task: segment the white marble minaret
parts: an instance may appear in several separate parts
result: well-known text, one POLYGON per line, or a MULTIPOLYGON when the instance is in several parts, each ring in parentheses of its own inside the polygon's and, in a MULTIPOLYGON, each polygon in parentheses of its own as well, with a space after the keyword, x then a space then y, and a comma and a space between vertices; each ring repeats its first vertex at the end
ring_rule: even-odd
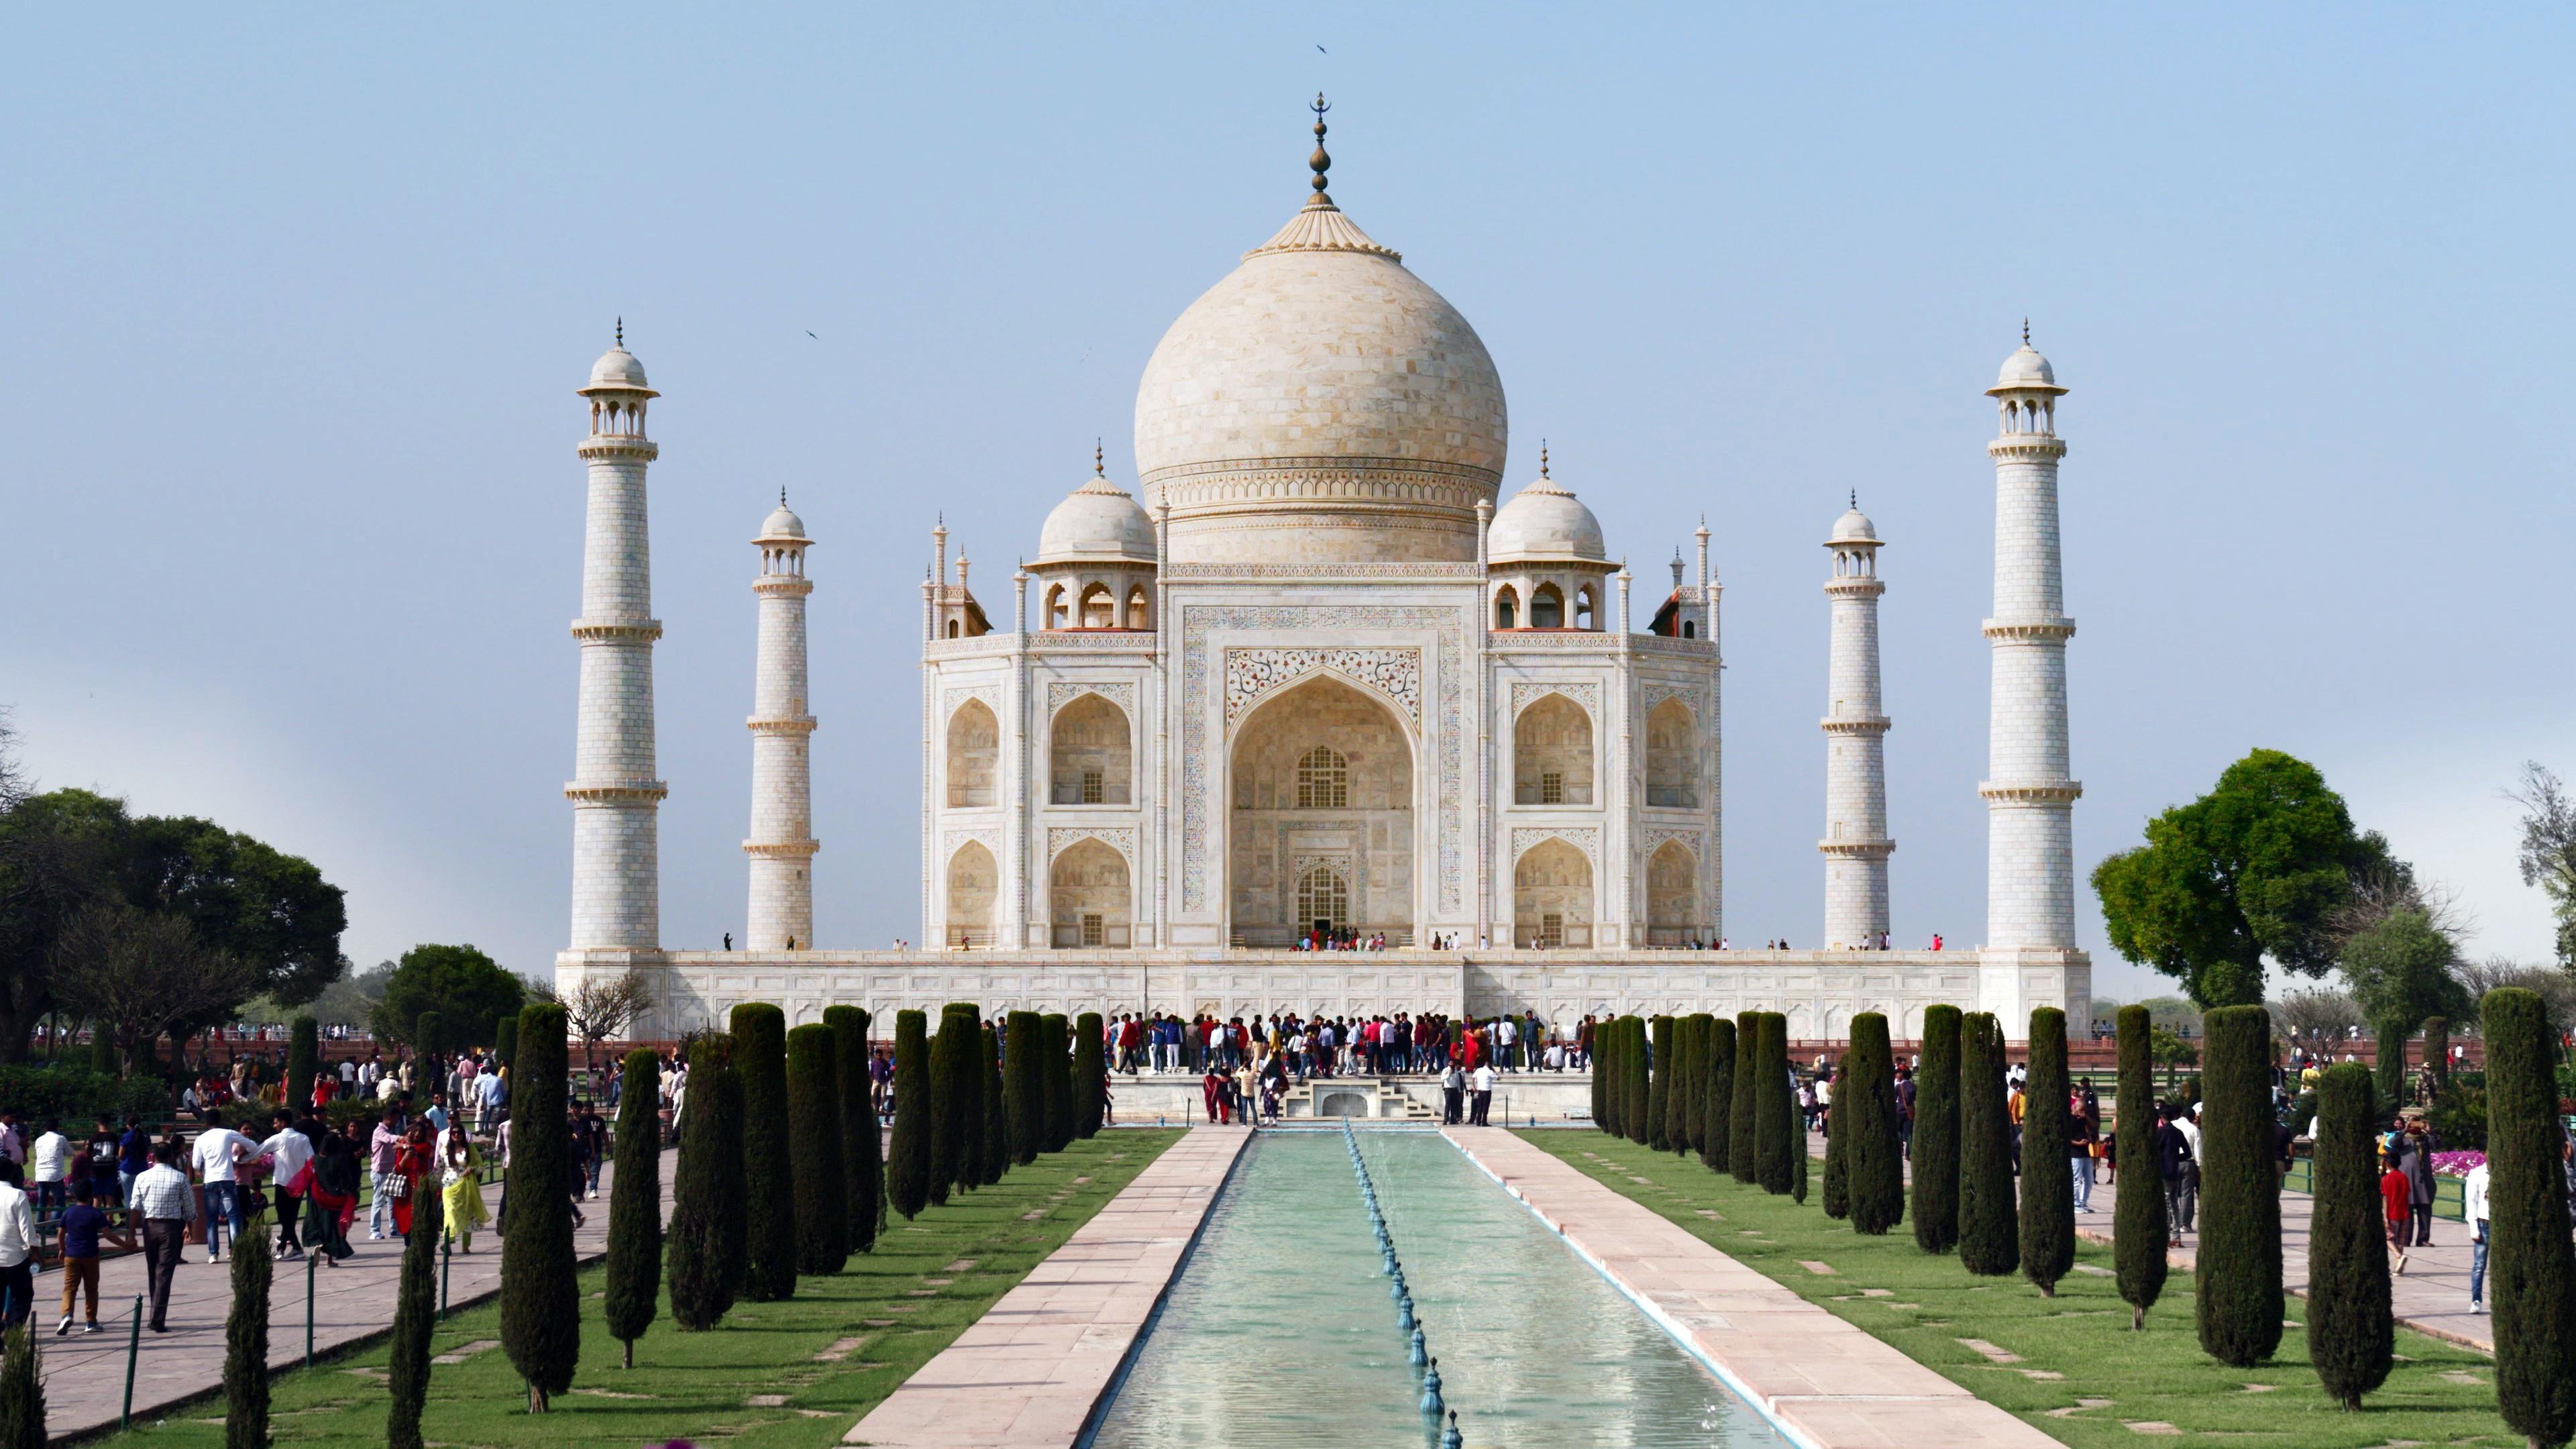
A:
POLYGON ((750 834, 742 846, 749 859, 748 948, 757 951, 813 949, 811 859, 819 848, 810 831, 810 737, 818 722, 809 711, 806 600, 813 587, 805 572, 805 554, 812 542, 781 490, 779 507, 769 515, 754 543, 761 553, 761 572, 753 587, 758 603, 755 708, 747 723, 754 740, 750 834))
POLYGON ((577 450, 589 467, 581 614, 571 628, 581 646, 575 777, 564 790, 576 810, 571 948, 575 951, 658 949, 658 804, 668 790, 656 776, 652 649, 663 628, 651 614, 646 474, 659 449, 645 434, 646 403, 655 396, 637 359, 623 347, 621 321, 616 345, 597 361, 581 394, 590 402, 590 433, 577 450))
POLYGON ((1826 545, 1832 553, 1832 574, 1825 586, 1830 608, 1829 709, 1821 724, 1828 738, 1826 834, 1819 847, 1826 860, 1824 943, 1827 949, 1875 949, 1889 928, 1888 858, 1895 844, 1887 838, 1884 736, 1891 725, 1882 708, 1877 604, 1885 586, 1876 574, 1876 554, 1880 544, 1871 521, 1857 509, 1855 493, 1850 509, 1836 521, 1826 545))
POLYGON ((1991 950, 2061 951, 2074 949, 2074 875, 2070 808, 2082 789, 2070 776, 2065 647, 2076 626, 2064 613, 2057 492, 2059 462, 2066 450, 2054 427, 2054 403, 2063 393, 2047 360, 2030 347, 2025 324, 2023 346, 2005 362, 1989 395, 1999 399, 2000 435, 1989 444, 1997 485, 1994 614, 1983 627, 1992 649, 1989 779, 1980 787, 1989 809, 1988 921, 1985 945, 1991 950))

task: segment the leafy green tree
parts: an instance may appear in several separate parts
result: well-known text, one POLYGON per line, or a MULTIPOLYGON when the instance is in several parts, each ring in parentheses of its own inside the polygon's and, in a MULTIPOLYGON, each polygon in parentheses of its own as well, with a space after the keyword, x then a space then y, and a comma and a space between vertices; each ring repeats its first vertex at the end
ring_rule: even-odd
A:
POLYGON ((168 911, 188 920, 208 946, 246 962, 258 972, 261 992, 283 1007, 307 1004, 348 968, 338 943, 346 924, 344 892, 326 882, 310 862, 204 820, 186 817, 137 818, 116 869, 125 898, 138 907, 168 911))
POLYGON ((843 1161, 847 1179, 845 1198, 850 1246, 854 1253, 871 1252, 882 1213, 883 1173, 879 1122, 874 1109, 870 1071, 870 1014, 857 1006, 837 1005, 825 1009, 823 1020, 835 1033, 835 1054, 843 1139, 843 1161))
POLYGON ((2319 1081, 2306 1335, 2311 1361, 2328 1396, 2347 1410, 2359 1410, 2363 1395, 2381 1386, 2393 1367, 2393 1318, 2374 1139, 2375 1101, 2370 1074, 2356 1062, 2331 1067, 2319 1081))
POLYGON ((2123 957, 2178 979, 2191 999, 2203 1007, 2260 1002, 2266 957, 2295 974, 2321 976, 2335 964, 2334 915, 2352 896, 2352 875, 2380 858, 2355 832, 2347 807, 2314 767, 2277 751, 2257 749, 2224 771, 2212 792, 2187 805, 2173 807, 2147 823, 2147 844, 2104 860, 2092 874, 2111 943, 2123 957))
POLYGON ((1755 1184, 1759 1179, 1758 1147, 1759 1125, 1757 1083, 1762 1073, 1761 1012, 1745 1011, 1736 1016, 1736 1058, 1731 1090, 1728 1157, 1730 1174, 1743 1184, 1755 1184))
POLYGON ((1099 1013, 1087 1012, 1077 1017, 1073 1069, 1077 1093, 1075 1136, 1085 1139, 1093 1137, 1101 1129, 1106 1111, 1105 1092, 1106 1071, 1104 1023, 1099 1013))
POLYGON ((32 1319, 7 1332, 0 1340, 0 1449, 46 1449, 48 1438, 45 1401, 34 1325, 32 1319))
POLYGON ((1960 1028, 1958 1226, 1960 1259, 1969 1273, 1987 1276, 2009 1276, 2020 1266, 2017 1215, 2004 1076, 2005 1051, 2002 1027, 1991 1013, 1973 1013, 1964 1017, 1960 1028))
POLYGON ((2201 1140, 2200 1240, 2195 1277, 2199 1340, 2203 1350, 2229 1366, 2246 1367, 2272 1357, 2281 1338, 2285 1305, 2282 1278, 2281 1223, 2274 1120, 2271 1111, 2271 1022, 2260 1006, 2231 1006, 2208 1012, 2201 1140))
POLYGON ((835 1038, 831 1027, 818 1021, 789 1030, 786 1041, 786 1076, 795 1244, 794 1268, 799 1276, 839 1274, 848 1259, 847 1176, 841 1154, 842 1138, 835 1038))
POLYGON ((285 1101, 299 1110, 312 1101, 315 1074, 319 1065, 318 1024, 310 1014, 300 1014, 291 1021, 286 1094, 285 1101))
POLYGON ((1755 1059, 1756 1127, 1755 1150, 1757 1182, 1768 1192, 1779 1196, 1789 1193, 1794 1185, 1795 1157, 1803 1157, 1803 1141, 1792 1144, 1790 1128, 1796 1105, 1789 1084, 1785 1014, 1762 1011, 1757 1028, 1758 1053, 1755 1059))
POLYGON ((713 1032, 692 1043, 686 1089, 681 1104, 673 1209, 665 1233, 667 1278, 674 1322, 684 1331, 705 1331, 717 1325, 739 1296, 744 1274, 742 1246, 747 1237, 747 1212, 741 1179, 742 1092, 732 1064, 730 1039, 713 1032))
POLYGON ((2428 1016, 2422 1023, 2425 1065, 2431 1070, 2436 1097, 2448 1090, 2450 1074, 2449 1015, 2428 1016))
POLYGON ((569 1389, 579 1359, 580 1305, 573 1248, 572 1206, 567 1190, 573 1172, 567 1103, 568 1062, 565 1009, 551 1002, 524 1006, 519 1017, 519 1066, 513 1074, 511 1175, 531 1188, 512 1194, 501 1265, 501 1335, 506 1354, 528 1388, 530 1413, 546 1413, 551 1399, 569 1389))
MULTIPOLYGON (((92 905, 119 900, 110 872, 131 827, 122 801, 74 788, 25 796, 13 790, 0 795, 0 1064, 27 1061, 38 1021, 59 1006, 52 969, 62 934, 74 916, 92 905)), ((0 763, 9 763, 6 741, 0 739, 0 763)), ((107 1032, 97 1035, 113 1049, 107 1032)))
POLYGON ((1716 1172, 1729 1172, 1738 1041, 1736 1022, 1730 1018, 1712 1017, 1708 1030, 1707 1072, 1704 1088, 1706 1122, 1702 1154, 1703 1163, 1716 1172))
POLYGON ((232 1299, 227 1315, 222 1376, 226 1449, 268 1449, 270 1412, 269 1331, 273 1260, 268 1252, 234 1252, 230 1271, 232 1299))
POLYGON ((983 1078, 982 1090, 979 1097, 982 1113, 982 1140, 979 1158, 985 1185, 999 1184, 1011 1164, 1007 1107, 1000 1069, 998 1029, 987 1021, 981 1028, 982 1040, 978 1065, 983 1078))
POLYGON ((1882 1236, 1902 1221, 1905 1207, 1903 1145, 1893 1073, 1893 1054, 1887 1017, 1879 1012, 1864 1012, 1853 1017, 1844 1079, 1835 1092, 1835 1109, 1844 1115, 1833 1131, 1846 1138, 1844 1156, 1850 1219, 1857 1233, 1882 1236))
POLYGON ((2405 1042, 2428 1017, 2464 1014, 2471 1006, 2466 989, 2452 973, 2458 958, 2455 944, 2422 909, 2393 910, 2346 939, 2340 964, 2379 1042, 2380 1087, 2384 1097, 2403 1096, 2405 1042))
POLYGON ((613 1149, 615 1153, 605 1270, 605 1321, 611 1336, 623 1346, 623 1367, 633 1368, 633 1344, 647 1331, 656 1316, 663 1256, 660 1171, 659 1062, 654 1050, 639 1047, 624 1058, 613 1149))
POLYGON ((1011 1011, 1005 1020, 1004 1047, 1005 1104, 1013 1162, 1023 1166, 1033 1163, 1044 1146, 1044 1103, 1038 1051, 1042 1030, 1039 1015, 1032 1011, 1011 1011))
POLYGON ((514 1065, 517 1027, 516 1014, 514 1010, 499 1017, 493 1024, 492 1037, 494 1056, 501 1066, 506 1068, 514 1065))
MULTIPOLYGON (((797 1273, 797 1217, 785 1063, 785 1017, 780 1007, 763 1001, 737 1004, 729 1015, 733 1063, 745 1101, 741 1140, 741 1189, 747 1206, 743 1299, 753 1302, 786 1301, 794 1296, 797 1273)), ((527 1027, 523 1014, 522 1052, 527 1051, 527 1027)))
POLYGON ((1651 1018, 1651 1073, 1647 1106, 1647 1146, 1658 1151, 1671 1149, 1671 1084, 1674 1079, 1674 1020, 1669 1015, 1651 1018))
POLYGON ((2115 1181, 2114 1255, 2119 1293, 2133 1308, 2133 1330, 2143 1330, 2146 1314, 2160 1296, 2168 1273, 2169 1222, 2153 1147, 2154 1105, 2151 1015, 2145 1005, 2122 1006, 2117 1013, 2118 1079, 2115 1126, 2116 1161, 2131 1168, 2115 1181))
POLYGON ((441 1021, 466 1032, 505 1015, 515 1018, 528 998, 526 983, 473 946, 423 944, 404 953, 369 1021, 375 1037, 408 1045, 419 1051, 445 1053, 471 1042, 444 1040, 418 1041, 416 1025, 425 1013, 436 1013, 441 1021))
POLYGON ((443 1077, 438 1064, 437 1048, 424 1044, 430 1042, 444 1042, 448 1036, 442 1014, 436 1011, 425 1011, 414 1020, 410 1034, 419 1054, 417 1080, 423 1083, 423 1092, 435 1089, 435 1083, 443 1077))
POLYGON ((2571 1250, 2556 1069, 2556 1043, 2541 996, 2517 987, 2489 991, 2483 1001, 2490 1175, 2490 1261, 2498 1407, 2507 1425, 2537 1449, 2566 1443, 2576 1435, 2576 1251, 2571 1250))
POLYGON ((932 1118, 934 1111, 925 1012, 902 1009, 896 1016, 894 1095, 895 1115, 887 1151, 886 1190, 890 1207, 909 1221, 916 1217, 930 1201, 933 1172, 932 1118))
POLYGON ((397 1309, 391 1333, 388 1376, 390 1402, 386 1442, 389 1449, 426 1449, 422 1425, 430 1376, 437 1311, 437 1254, 443 1231, 443 1199, 438 1174, 430 1173, 417 1177, 412 1196, 411 1231, 406 1235, 398 1277, 397 1309))
POLYGON ((1045 1150, 1051 1153, 1063 1150, 1073 1139, 1073 1107, 1070 1076, 1066 1065, 1070 1048, 1070 1024, 1061 1013, 1045 1013, 1041 1018, 1039 1065, 1043 1116, 1046 1125, 1045 1150))
POLYGON ((1963 1019, 1958 1007, 1937 1003, 1926 1008, 1910 1155, 1912 1169, 1914 1233, 1920 1250, 1944 1255, 1957 1249, 1960 1237, 1961 1127, 1960 1108, 1963 1019))
POLYGON ((2032 1012, 2029 1025, 2028 1068, 2022 1136, 2019 1216, 2021 1271, 2045 1296, 2054 1297, 2054 1284, 2073 1268, 2075 1236, 2073 1182, 2069 1153, 2072 1131, 2068 1108, 2070 1085, 2064 1011, 2042 1006, 2032 1012))

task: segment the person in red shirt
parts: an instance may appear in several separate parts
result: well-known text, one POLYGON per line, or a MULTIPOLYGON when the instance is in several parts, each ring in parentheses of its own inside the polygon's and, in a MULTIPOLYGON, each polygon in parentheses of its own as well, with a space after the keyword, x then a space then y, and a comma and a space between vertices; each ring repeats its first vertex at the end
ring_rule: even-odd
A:
POLYGON ((2395 1272, 2402 1275, 2406 1266, 2405 1246, 2407 1241, 2407 1229, 2411 1219, 2410 1202, 2411 1182, 2402 1169, 2392 1165, 2379 1182, 2379 1193, 2382 1199, 2386 1226, 2395 1272))

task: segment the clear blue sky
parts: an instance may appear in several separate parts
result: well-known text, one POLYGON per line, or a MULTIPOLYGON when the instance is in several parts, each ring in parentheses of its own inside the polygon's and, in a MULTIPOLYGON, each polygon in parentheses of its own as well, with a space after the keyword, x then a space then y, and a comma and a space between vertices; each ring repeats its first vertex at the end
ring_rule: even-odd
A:
MULTIPOLYGON (((2514 876, 2507 782, 2526 757, 2576 769, 2565 649, 2570 290, 2568 11, 2228 7, 2140 16, 1903 9, 1810 24, 1780 13, 1333 5, 1289 7, 494 9, 401 19, 333 12, 22 13, 0 102, 8 150, 0 249, 7 568, 0 571, 0 684, 40 781, 120 792, 142 811, 204 813, 309 856, 350 891, 353 959, 462 939, 537 971, 565 937, 582 406, 572 394, 620 313, 657 386, 655 510, 666 943, 710 946, 743 915, 754 528, 783 484, 813 529, 818 934, 825 945, 879 945, 917 931, 916 589, 939 507, 1001 612, 1009 567, 1103 436, 1126 482, 1133 385, 1161 329, 1298 203, 1313 91, 1331 91, 1335 197, 1475 321, 1509 387, 1517 487, 1542 437, 1649 589, 1704 510, 1726 587, 1727 919, 1736 941, 1818 936, 1826 529, 1852 487, 1882 527, 1897 936, 1981 935, 1991 410, 1981 395, 2026 314, 2062 380, 2080 870, 2257 744, 2303 755, 2476 916, 2475 951, 2546 955, 2546 909, 2514 876)), ((2112 995, 2155 989, 2105 953, 2088 895, 2084 935, 2112 995)))

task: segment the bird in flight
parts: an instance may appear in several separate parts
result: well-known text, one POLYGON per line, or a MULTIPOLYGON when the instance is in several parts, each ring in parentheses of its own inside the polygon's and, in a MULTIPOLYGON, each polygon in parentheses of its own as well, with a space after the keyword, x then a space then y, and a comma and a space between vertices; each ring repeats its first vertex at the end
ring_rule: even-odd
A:
POLYGON ((1327 54, 1330 53, 1324 49, 1326 48, 1317 43, 1316 47, 1319 52, 1327 54))
POLYGON ((820 339, 810 329, 806 331, 809 338, 815 338, 816 341, 820 339))

